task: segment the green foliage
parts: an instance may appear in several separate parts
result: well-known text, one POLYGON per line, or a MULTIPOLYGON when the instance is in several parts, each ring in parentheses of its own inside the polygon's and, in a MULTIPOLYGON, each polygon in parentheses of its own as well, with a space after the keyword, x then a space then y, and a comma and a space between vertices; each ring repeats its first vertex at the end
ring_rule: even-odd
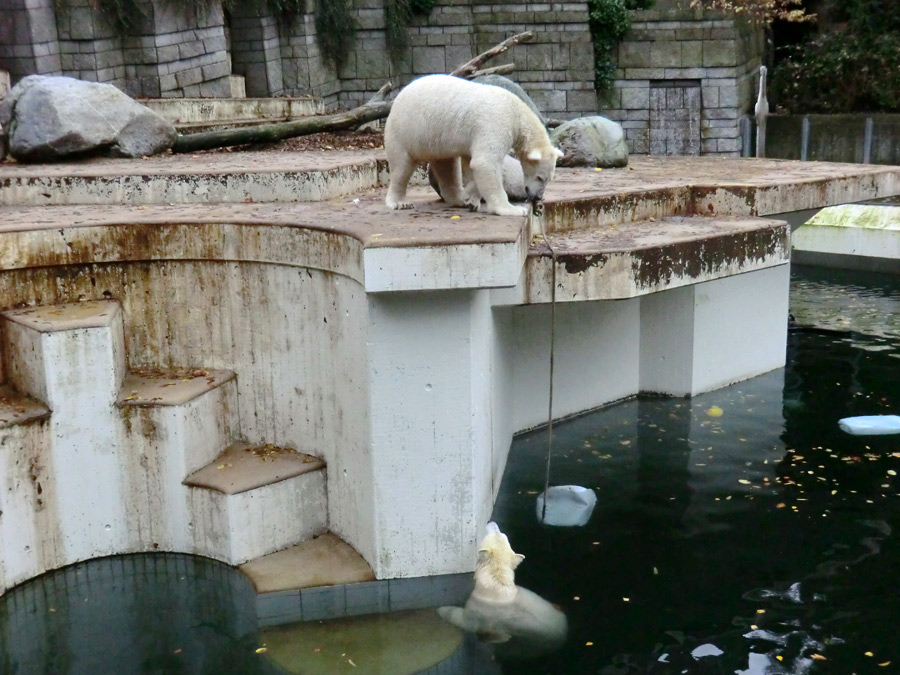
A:
MULTIPOLYGON (((95 0, 95 5, 99 14, 110 24, 118 35, 130 35, 145 17, 144 8, 138 0, 95 0)), ((69 6, 66 0, 57 0, 57 9, 64 5, 64 11, 68 11, 69 6)))
POLYGON ((338 71, 345 65, 355 39, 355 33, 358 27, 352 12, 352 0, 318 0, 315 18, 318 45, 325 59, 338 71))
MULTIPOLYGON (((305 0, 265 0, 266 8, 271 15, 278 18, 284 26, 291 26, 301 16, 305 13, 305 0)), ((225 0, 225 4, 238 2, 241 0, 225 0)))
POLYGON ((839 33, 827 33, 790 50, 789 57, 778 65, 773 74, 771 88, 771 98, 779 109, 796 113, 895 112, 900 112, 900 35, 896 33, 866 35, 839 33))
POLYGON ((785 57, 773 71, 770 97, 779 109, 796 113, 900 112, 900 14, 896 10, 895 0, 830 0, 828 16, 834 24, 831 29, 785 51, 785 57))
POLYGON ((595 86, 598 92, 609 93, 612 88, 614 70, 613 55, 615 48, 627 32, 630 26, 630 22, 626 0, 589 0, 589 24, 593 40, 595 63, 595 86))
POLYGON ((438 0, 387 0, 385 6, 385 28, 388 51, 392 61, 397 62, 409 46, 409 38, 408 29, 414 15, 428 15, 436 4, 438 0))

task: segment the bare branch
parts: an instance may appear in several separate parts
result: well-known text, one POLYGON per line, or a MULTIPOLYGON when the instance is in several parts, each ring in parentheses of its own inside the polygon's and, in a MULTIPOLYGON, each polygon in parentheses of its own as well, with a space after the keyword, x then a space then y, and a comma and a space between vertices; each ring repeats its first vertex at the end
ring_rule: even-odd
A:
POLYGON ((449 74, 460 77, 466 77, 478 70, 482 63, 496 56, 505 52, 511 47, 523 42, 530 41, 533 37, 533 33, 527 31, 510 37, 492 48, 480 54, 468 62, 459 67, 449 74))

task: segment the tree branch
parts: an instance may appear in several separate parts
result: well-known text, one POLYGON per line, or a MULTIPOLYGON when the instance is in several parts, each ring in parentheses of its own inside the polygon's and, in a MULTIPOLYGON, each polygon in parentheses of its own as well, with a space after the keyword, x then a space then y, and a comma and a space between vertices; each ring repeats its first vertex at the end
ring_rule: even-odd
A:
POLYGON ((530 41, 533 37, 533 33, 527 31, 510 37, 492 48, 480 54, 468 62, 459 67, 450 73, 451 75, 468 78, 472 76, 484 62, 496 56, 505 52, 511 47, 523 42, 530 41))

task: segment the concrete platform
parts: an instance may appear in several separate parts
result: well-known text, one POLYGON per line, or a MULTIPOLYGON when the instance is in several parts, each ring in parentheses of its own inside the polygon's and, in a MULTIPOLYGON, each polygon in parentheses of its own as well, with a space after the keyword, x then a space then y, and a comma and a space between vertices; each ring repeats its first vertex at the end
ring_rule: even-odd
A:
POLYGON ((356 551, 338 537, 329 532, 295 546, 263 557, 241 565, 239 569, 251 579, 258 594, 278 591, 372 581, 376 578, 372 569, 356 551))

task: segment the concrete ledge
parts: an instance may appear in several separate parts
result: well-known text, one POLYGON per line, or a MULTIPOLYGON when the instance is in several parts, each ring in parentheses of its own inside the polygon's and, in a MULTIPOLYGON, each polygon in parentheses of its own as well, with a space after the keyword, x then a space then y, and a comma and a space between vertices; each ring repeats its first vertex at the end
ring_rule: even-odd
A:
POLYGON ((117 400, 118 407, 152 405, 175 406, 184 404, 218 387, 235 377, 234 372, 223 370, 185 369, 155 369, 143 368, 126 373, 117 400))
POLYGON ((825 266, 895 272, 900 272, 900 207, 855 204, 823 209, 793 233, 794 260, 802 264, 817 264, 825 266))
MULTIPOLYGON (((696 216, 665 218, 660 220, 633 222, 552 236, 550 240, 557 253, 556 297, 559 302, 624 299, 784 264, 790 260, 789 225, 782 221, 744 217, 707 218, 696 216)), ((550 302, 552 262, 549 248, 542 241, 532 246, 526 268, 525 301, 529 303, 550 302)))
POLYGON ((298 98, 239 98, 221 99, 204 98, 200 99, 184 98, 143 99, 139 101, 174 125, 222 124, 242 120, 253 120, 258 122, 260 119, 285 120, 314 115, 325 111, 324 104, 320 101, 311 97, 298 98))

